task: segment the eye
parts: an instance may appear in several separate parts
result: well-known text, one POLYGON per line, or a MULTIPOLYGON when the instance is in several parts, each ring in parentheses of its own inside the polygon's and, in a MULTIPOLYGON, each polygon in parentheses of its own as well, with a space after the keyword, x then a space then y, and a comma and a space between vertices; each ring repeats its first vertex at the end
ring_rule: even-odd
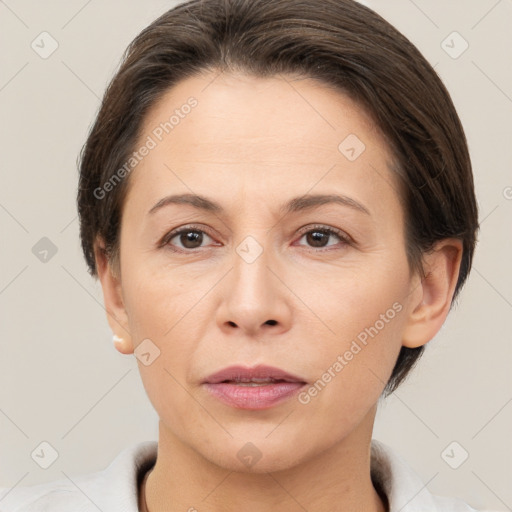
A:
POLYGON ((322 248, 329 247, 332 245, 336 245, 336 242, 331 244, 328 242, 334 237, 341 241, 343 245, 350 244, 351 240, 349 236, 337 229, 325 226, 316 226, 312 228, 310 227, 306 231, 302 230, 302 235, 300 240, 305 239, 310 246, 314 248, 322 248))
POLYGON ((192 250, 197 249, 201 247, 206 238, 212 240, 212 238, 203 230, 193 226, 189 226, 172 231, 165 236, 161 243, 162 246, 169 246, 173 251, 175 246, 178 250, 192 250), (171 242, 176 239, 176 243, 171 243, 171 242))
MULTIPOLYGON (((213 241, 212 237, 207 234, 204 230, 194 226, 190 226, 177 229, 165 235, 160 244, 162 247, 167 246, 172 250, 178 252, 191 252, 196 249, 200 249, 207 240, 213 241)), ((305 228, 301 230, 301 237, 299 240, 305 239, 308 245, 313 248, 321 249, 336 245, 336 241, 329 243, 334 236, 342 246, 352 243, 352 239, 342 231, 331 227, 321 225, 305 228)))

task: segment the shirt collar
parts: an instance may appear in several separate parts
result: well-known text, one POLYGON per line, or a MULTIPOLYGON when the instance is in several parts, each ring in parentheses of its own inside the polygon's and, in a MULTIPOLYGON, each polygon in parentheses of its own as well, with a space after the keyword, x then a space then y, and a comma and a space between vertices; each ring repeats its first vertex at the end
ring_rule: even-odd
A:
POLYGON ((392 451, 390 447, 376 439, 372 439, 371 446, 371 469, 372 479, 382 488, 388 499, 389 505, 389 512, 420 512, 424 511, 433 512, 438 509, 431 494, 418 476, 402 458, 392 451))

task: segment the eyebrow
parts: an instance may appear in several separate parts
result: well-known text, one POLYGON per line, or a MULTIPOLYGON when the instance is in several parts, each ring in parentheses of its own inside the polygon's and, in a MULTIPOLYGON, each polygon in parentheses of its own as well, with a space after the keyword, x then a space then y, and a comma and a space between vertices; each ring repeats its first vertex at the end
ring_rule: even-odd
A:
MULTIPOLYGON (((315 194, 297 197, 290 200, 280 208, 280 214, 285 215, 301 211, 309 210, 322 205, 331 204, 339 204, 348 207, 365 214, 370 215, 369 210, 361 203, 347 196, 335 194, 315 194)), ((168 195, 160 200, 149 210, 148 214, 152 214, 164 207, 173 204, 184 204, 189 205, 201 210, 218 214, 225 212, 221 205, 203 196, 192 194, 168 195)))

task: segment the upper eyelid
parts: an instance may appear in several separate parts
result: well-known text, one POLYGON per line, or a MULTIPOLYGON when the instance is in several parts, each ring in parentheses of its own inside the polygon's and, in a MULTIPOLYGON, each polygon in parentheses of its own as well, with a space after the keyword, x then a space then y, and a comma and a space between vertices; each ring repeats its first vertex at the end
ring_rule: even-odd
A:
POLYGON ((161 242, 164 245, 170 242, 174 238, 184 232, 191 231, 198 231, 203 232, 211 238, 214 237, 204 227, 200 227, 193 224, 188 226, 186 225, 172 230, 167 233, 162 237, 161 242))
POLYGON ((299 233, 306 233, 316 229, 320 231, 326 231, 331 234, 335 234, 341 237, 345 236, 348 238, 352 238, 344 230, 326 225, 320 224, 314 224, 312 225, 307 225, 299 229, 299 233))
MULTIPOLYGON (((339 234, 340 236, 345 233, 347 237, 350 236, 343 231, 343 230, 326 225, 320 224, 315 224, 313 225, 307 225, 299 229, 298 232, 303 233, 312 230, 316 229, 321 230, 328 231, 334 234, 339 234)), ((180 227, 167 233, 166 237, 171 237, 171 238, 188 230, 191 231, 200 231, 212 236, 209 232, 208 228, 202 227, 192 224, 192 225, 180 227)))

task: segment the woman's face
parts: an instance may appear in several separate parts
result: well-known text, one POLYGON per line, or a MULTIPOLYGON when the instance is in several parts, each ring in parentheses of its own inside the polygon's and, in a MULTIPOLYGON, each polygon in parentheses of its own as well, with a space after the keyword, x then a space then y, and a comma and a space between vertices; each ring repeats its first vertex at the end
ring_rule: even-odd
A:
POLYGON ((245 451, 260 458, 252 471, 266 471, 289 467, 359 435, 370 436, 377 402, 398 356, 408 315, 417 300, 418 276, 410 274, 405 248, 403 210, 399 199, 397 181, 389 169, 391 154, 373 124, 353 101, 315 81, 206 74, 183 81, 169 91, 147 115, 137 148, 141 160, 130 176, 130 187, 123 209, 120 249, 121 289, 128 329, 147 393, 160 418, 164 435, 178 440, 221 467, 240 469, 245 451), (215 387, 203 383, 212 374, 232 365, 251 367, 267 364, 299 377, 305 385, 273 385, 277 392, 289 389, 292 393, 276 401, 254 402, 262 387, 230 383, 215 387), (249 396, 229 403, 219 398, 215 391, 228 386, 228 396, 249 396), (199 196, 207 200, 162 202, 163 198, 182 195, 199 196), (168 236, 180 228, 184 233, 168 236))

